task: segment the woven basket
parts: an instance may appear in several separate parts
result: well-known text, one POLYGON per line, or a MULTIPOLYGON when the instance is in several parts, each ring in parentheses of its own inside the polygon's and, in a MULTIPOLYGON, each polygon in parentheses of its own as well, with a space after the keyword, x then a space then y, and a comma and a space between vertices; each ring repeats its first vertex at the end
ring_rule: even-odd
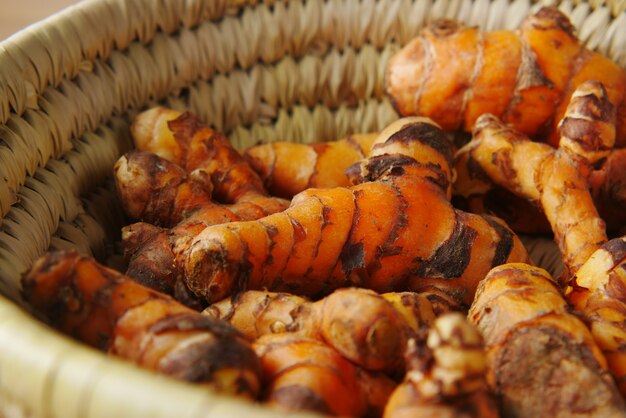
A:
MULTIPOLYGON (((276 139, 303 142, 334 139, 351 132, 377 130, 397 117, 383 94, 383 77, 386 60, 433 18, 455 18, 487 29, 515 28, 534 7, 528 0, 318 0, 265 1, 246 0, 92 0, 76 5, 0 43, 0 295, 0 359, 0 417, 202 417, 277 416, 277 412, 153 374, 72 341, 42 325, 21 308, 19 277, 48 249, 76 248, 105 262, 113 262, 124 216, 116 201, 111 174, 114 161, 131 146, 128 123, 136 112, 157 103, 180 109, 190 109, 211 125, 228 133, 237 147, 276 139)), ((559 6, 566 11, 589 47, 604 52, 626 68, 626 0, 588 3, 564 2, 559 6)))

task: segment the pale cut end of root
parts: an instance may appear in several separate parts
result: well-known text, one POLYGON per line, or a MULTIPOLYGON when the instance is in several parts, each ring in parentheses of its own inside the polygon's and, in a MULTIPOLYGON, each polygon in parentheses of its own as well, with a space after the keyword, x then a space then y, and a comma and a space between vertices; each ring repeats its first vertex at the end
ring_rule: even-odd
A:
POLYGON ((218 301, 238 290, 246 289, 236 289, 237 278, 241 274, 239 266, 244 257, 244 250, 241 241, 233 231, 221 225, 206 228, 206 229, 197 236, 183 255, 184 259, 184 268, 187 284, 190 290, 210 303, 218 301))
POLYGON ((461 313, 450 313, 438 318, 429 332, 427 339, 427 346, 432 350, 436 365, 433 369, 433 376, 439 383, 439 387, 444 395, 453 396, 469 393, 485 386, 484 378, 486 369, 482 338, 477 329, 461 313))

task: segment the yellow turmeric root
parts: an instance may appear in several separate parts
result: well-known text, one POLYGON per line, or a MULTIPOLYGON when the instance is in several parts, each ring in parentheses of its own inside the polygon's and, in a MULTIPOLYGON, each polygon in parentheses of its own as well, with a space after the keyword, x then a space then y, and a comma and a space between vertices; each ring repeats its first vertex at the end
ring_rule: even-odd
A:
POLYGON ((407 372, 404 380, 393 392, 385 408, 384 418, 451 418, 458 417, 495 418, 499 416, 496 404, 486 383, 486 364, 481 334, 462 314, 454 313, 441 316, 435 320, 430 329, 419 338, 411 339, 406 354, 407 372))
MULTIPOLYGON (((465 154, 459 153, 456 164, 458 179, 453 191, 455 196, 455 206, 473 213, 486 213, 494 215, 506 221, 507 225, 517 233, 528 234, 552 234, 551 226, 539 202, 532 202, 492 182, 488 175, 465 154)), ((600 217, 605 223, 609 236, 620 236, 626 234, 626 213, 623 209, 626 205, 626 148, 612 150, 608 156, 597 166, 597 163, 588 176, 587 180, 592 199, 600 217)))
MULTIPOLYGON (((334 142, 310 144, 298 144, 279 142, 254 146, 248 149, 245 154, 253 168, 258 172, 271 192, 289 198, 309 187, 329 187, 346 186, 348 181, 345 171, 350 165, 356 162, 359 155, 350 144, 367 138, 366 146, 371 148, 371 139, 375 134, 356 135, 334 142), (350 155, 337 156, 338 152, 349 153, 345 150, 352 151, 350 155), (325 171, 320 170, 319 165, 324 165, 325 171)), ((456 166, 460 173, 460 178, 453 192, 455 196, 454 206, 475 213, 486 213, 502 218, 513 231, 524 234, 551 234, 551 227, 539 205, 530 202, 492 183, 488 176, 484 176, 484 184, 473 178, 473 189, 463 177, 468 175, 467 168, 460 167, 461 163, 456 166)), ((589 184, 594 202, 602 219, 607 223, 607 229, 615 235, 621 235, 620 231, 626 221, 626 211, 620 209, 626 204, 626 149, 613 150, 599 167, 595 163, 589 179, 589 184)), ((471 175, 480 177, 479 167, 472 167, 471 175)))
POLYGON ((265 291, 247 291, 213 304, 203 311, 209 316, 226 320, 252 341, 266 334, 287 332, 296 335, 323 341, 349 360, 367 370, 396 372, 404 368, 403 358, 397 354, 403 352, 408 338, 422 326, 430 324, 436 318, 431 305, 426 297, 412 292, 391 293, 380 295, 370 290, 357 288, 338 289, 319 301, 311 302, 304 298, 286 293, 277 293, 265 291))
POLYGON ((586 80, 598 80, 605 85, 610 102, 617 108, 617 145, 626 146, 626 71, 609 59, 584 47, 575 36, 573 27, 565 15, 555 8, 545 7, 524 21, 518 31, 504 31, 484 32, 449 21, 435 23, 407 45, 389 61, 386 77, 386 90, 400 115, 423 115, 431 118, 447 130, 462 129, 470 131, 481 114, 493 114, 515 129, 535 138, 547 138, 549 144, 556 147, 559 141, 557 126, 575 89, 586 80))
POLYGON ((123 209, 132 219, 144 221, 156 225, 171 226, 177 224, 190 212, 203 205, 211 202, 212 183, 205 178, 190 176, 179 166, 148 152, 132 151, 119 158, 114 167, 114 176, 117 190, 123 209))
POLYGON ((171 227, 190 217, 198 217, 197 212, 202 211, 202 219, 210 224, 222 223, 227 221, 256 219, 271 214, 273 210, 286 208, 286 202, 284 207, 266 207, 249 200, 234 203, 229 205, 212 202, 213 184, 203 170, 196 170, 188 174, 179 166, 152 153, 143 151, 131 151, 119 158, 114 167, 116 185, 122 205, 128 215, 133 219, 164 227, 171 227))
POLYGON ((561 127, 562 139, 560 148, 556 150, 548 145, 531 141, 523 134, 507 126, 492 115, 483 115, 477 120, 472 140, 457 153, 458 188, 470 194, 488 184, 488 179, 520 196, 540 204, 550 223, 561 252, 566 270, 565 279, 569 278, 607 238, 604 222, 599 216, 589 190, 588 177, 594 164, 608 156, 614 143, 613 111, 603 86, 595 82, 588 82, 580 85, 573 97, 561 127))
MULTIPOLYGON (((248 149, 244 154, 252 166, 259 174, 272 193, 281 196, 290 198, 308 188, 320 188, 341 187, 351 185, 350 177, 346 171, 368 155, 375 156, 387 152, 395 153, 399 150, 389 149, 389 142, 385 147, 385 152, 375 151, 371 148, 384 145, 376 143, 377 138, 390 136, 396 128, 392 125, 387 133, 362 134, 352 135, 334 142, 306 144, 297 144, 285 142, 276 142, 254 146, 248 149)), ((426 139, 423 133, 415 133, 426 139)), ((442 139, 438 138, 435 143, 442 139)))
POLYGON ((157 107, 139 114, 135 119, 131 129, 138 151, 130 152, 119 159, 114 168, 117 188, 124 208, 131 217, 145 221, 124 228, 122 234, 128 266, 127 274, 142 284, 174 296, 183 303, 200 310, 204 304, 191 294, 182 280, 180 264, 176 262, 177 250, 206 226, 232 221, 256 219, 284 209, 288 206, 288 201, 268 196, 259 177, 231 146, 225 136, 201 124, 194 115, 157 107), (211 199, 213 194, 223 202, 232 203, 228 205, 214 203, 211 199), (170 230, 156 228, 150 224, 174 228, 170 230))
POLYGON ((288 202, 282 199, 269 197, 259 177, 240 154, 231 146, 228 140, 222 133, 215 131, 204 125, 194 115, 160 107, 155 107, 136 116, 131 127, 131 131, 137 150, 152 152, 182 167, 188 172, 210 179, 213 186, 213 196, 217 202, 223 203, 248 202, 259 206, 270 214, 287 208, 288 202))
POLYGON ((314 296, 326 294, 337 288, 354 286, 370 288, 380 293, 403 289, 437 288, 450 295, 461 304, 469 307, 478 281, 494 266, 509 261, 528 261, 528 256, 521 242, 506 226, 496 219, 465 213, 454 209, 450 203, 452 145, 436 126, 423 118, 397 121, 382 133, 368 159, 353 168, 352 177, 358 184, 350 188, 310 189, 295 196, 288 210, 255 221, 227 223, 206 228, 189 244, 181 259, 187 284, 193 292, 212 302, 246 289, 265 289, 314 296))
POLYGON ((348 361, 337 352, 320 341, 310 339, 290 334, 273 334, 263 336, 254 342, 253 346, 262 363, 265 386, 263 401, 270 405, 289 411, 299 411, 304 410, 313 411, 326 415, 363 417, 368 416, 375 417, 380 416, 390 394, 397 384, 385 375, 366 372, 348 361))
POLYGON ((268 190, 273 195, 290 198, 307 188, 324 188, 346 186, 351 185, 345 173, 346 168, 367 156, 372 145, 378 134, 371 134, 355 134, 339 140, 331 142, 308 144, 300 144, 285 142, 276 142, 258 145, 249 148, 245 151, 244 156, 253 168, 260 176, 268 190))
POLYGON ((179 166, 152 153, 144 151, 131 151, 120 158, 115 165, 115 176, 117 188, 123 205, 127 213, 133 218, 145 221, 129 225, 122 229, 122 239, 128 266, 126 274, 142 284, 173 296, 178 300, 197 309, 201 309, 204 305, 187 290, 182 278, 182 272, 175 260, 177 248, 189 241, 206 226, 229 222, 256 219, 271 213, 275 206, 263 207, 258 205, 259 200, 246 200, 229 204, 214 203, 211 199, 212 183, 202 170, 195 170, 189 175, 179 166), (168 230, 160 227, 173 227, 168 230))
POLYGON ((261 385, 261 365, 251 346, 239 332, 225 322, 205 316, 184 306, 167 296, 142 286, 119 273, 75 252, 50 253, 38 260, 23 280, 23 296, 37 314, 55 328, 92 346, 136 363, 141 366, 182 380, 206 385, 222 392, 256 398, 261 385))
POLYGON ((532 142, 488 115, 478 120, 476 137, 459 154, 468 157, 465 161, 473 161, 496 182, 523 196, 541 202, 555 234, 555 239, 559 245, 566 270, 562 281, 573 289, 568 294, 569 301, 583 316, 590 327, 597 344, 609 360, 609 368, 619 383, 621 392, 626 395, 626 368, 620 351, 626 349, 626 329, 621 322, 626 316, 626 294, 618 290, 624 285, 618 274, 623 265, 619 239, 607 243, 606 231, 593 203, 587 180, 593 163, 607 157, 612 142, 611 110, 600 86, 594 82, 582 84, 577 90, 562 126, 563 138, 561 149, 555 150, 546 145, 532 142))
POLYGON ((187 219, 170 229, 161 228, 148 223, 141 222, 132 224, 122 229, 122 239, 127 267, 126 274, 138 283, 174 297, 178 301, 197 310, 203 309, 207 304, 189 290, 183 278, 183 273, 179 264, 176 260, 179 248, 189 244, 194 237, 209 225, 236 220, 227 217, 221 222, 216 222, 215 211, 208 212, 198 211, 187 219), (208 215, 206 220, 203 215, 208 215))
POLYGON ((626 413, 623 400, 606 367, 606 360, 586 326, 577 316, 573 315, 558 286, 545 270, 523 264, 514 263, 495 267, 480 284, 468 316, 481 332, 485 340, 488 369, 488 383, 500 400, 502 416, 509 417, 625 417, 626 413))

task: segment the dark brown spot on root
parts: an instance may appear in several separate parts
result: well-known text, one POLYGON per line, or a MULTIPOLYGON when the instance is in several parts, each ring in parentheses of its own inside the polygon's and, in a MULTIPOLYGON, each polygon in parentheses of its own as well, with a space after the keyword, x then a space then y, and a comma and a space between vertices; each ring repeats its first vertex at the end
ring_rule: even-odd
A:
POLYGON ((306 410, 307 411, 312 411, 331 416, 332 412, 323 398, 311 389, 303 386, 293 385, 281 387, 271 392, 267 400, 289 410, 298 411, 306 410))
POLYGON ((207 302, 199 297, 194 293, 190 290, 183 278, 179 276, 175 281, 173 292, 173 297, 179 302, 188 307, 197 311, 201 311, 207 307, 207 302))
POLYGON ((358 190, 353 193, 354 197, 355 207, 350 230, 348 234, 348 238, 342 247, 339 259, 340 260, 343 273, 346 277, 350 277, 354 271, 364 273, 365 265, 365 260, 364 247, 362 242, 358 242, 354 240, 354 230, 359 223, 359 222, 363 222, 359 205, 359 201, 363 199, 364 193, 358 190))
MULTIPOLYGON (((492 154, 491 163, 498 167, 503 176, 510 179, 517 179, 517 172, 514 168, 510 150, 508 149, 502 149, 504 150, 497 151, 492 154)), ((515 180, 516 188, 518 188, 517 184, 517 180, 515 180)))
POLYGON ((568 138, 579 145, 584 151, 607 150, 613 147, 607 147, 603 142, 601 138, 602 133, 600 128, 597 124, 584 119, 570 118, 569 117, 564 119, 560 129, 561 136, 568 138))
POLYGON ((180 275, 174 260, 175 258, 169 246, 165 247, 156 242, 152 245, 147 245, 129 261, 128 267, 126 275, 142 285, 169 295, 173 295, 176 277, 180 275))
POLYGON ((490 216, 486 215, 480 215, 496 232, 499 238, 497 242, 492 264, 492 268, 502 264, 506 263, 514 245, 513 240, 514 236, 513 232, 500 223, 495 220, 490 216))
POLYGON ((390 177, 400 176, 405 173, 404 166, 416 164, 416 161, 412 158, 408 156, 399 154, 384 154, 366 159, 356 168, 361 170, 357 178, 362 179, 358 182, 371 181, 375 181, 385 177, 390 177))
POLYGON ((448 37, 453 35, 459 32, 464 26, 455 20, 447 19, 440 19, 430 24, 429 29, 436 37, 441 38, 448 37))
POLYGON ((604 244, 602 248, 610 253, 616 265, 617 264, 626 258, 626 239, 622 238, 616 238, 611 240, 604 244))
POLYGON ((290 216, 289 215, 289 219, 293 229, 294 245, 302 241, 306 238, 306 230, 298 220, 290 216))
MULTIPOLYGON (((319 201, 322 207, 321 220, 321 225, 320 230, 323 237, 323 232, 326 227, 330 225, 329 218, 330 215, 333 210, 333 208, 327 205, 324 205, 324 202, 317 196, 312 196, 319 201)), ((314 254, 313 255, 313 259, 317 258, 319 253, 319 249, 323 241, 324 240, 320 237, 315 246, 314 254)))
POLYGON ((241 263, 230 260, 228 256, 228 252, 218 243, 218 248, 206 251, 202 251, 199 255, 187 252, 187 259, 184 274, 185 281, 190 290, 210 303, 215 302, 231 293, 236 283, 234 283, 240 272, 241 263), (215 279, 216 275, 220 278, 216 281, 215 279))
MULTIPOLYGON (((208 382, 220 384, 214 381, 214 372, 223 369, 235 369, 243 372, 252 371, 253 375, 260 376, 261 370, 260 361, 249 345, 241 344, 239 340, 227 338, 221 339, 208 339, 188 345, 183 349, 171 351, 159 363, 159 370, 168 375, 190 382, 208 382)), ((238 390, 258 389, 258 385, 245 383, 241 380, 234 383, 238 390)))
POLYGON ((430 168, 431 175, 425 175, 424 179, 440 188, 445 191, 449 188, 450 184, 450 180, 449 176, 445 173, 440 165, 432 163, 422 165, 430 168))
POLYGON ((366 181, 364 174, 368 170, 363 166, 368 160, 364 160, 355 163, 349 166, 345 171, 346 176, 348 179, 350 184, 355 185, 360 184, 366 181))
POLYGON ((389 183, 389 187, 393 188, 396 198, 395 205, 396 203, 398 216, 395 220, 394 224, 389 234, 381 245, 377 247, 377 251, 376 258, 370 268, 371 272, 376 271, 380 265, 379 259, 386 256, 393 256, 401 253, 402 249, 393 244, 400 237, 400 232, 404 230, 408 224, 407 209, 409 205, 406 199, 398 187, 389 183))
POLYGON ((405 125, 397 132, 392 135, 382 144, 378 144, 373 148, 384 148, 386 144, 391 144, 395 142, 406 143, 417 141, 431 148, 436 151, 444 157, 450 166, 453 166, 454 149, 453 144, 443 132, 440 128, 432 124, 424 122, 418 122, 405 125))
POLYGON ((165 230, 156 226, 143 222, 139 222, 124 227, 122 230, 122 235, 125 259, 130 259, 133 255, 142 250, 145 245, 149 245, 152 240, 165 230))
POLYGON ((466 165, 468 174, 471 179, 479 180, 489 184, 493 182, 490 177, 479 163, 474 159, 470 152, 466 165))
POLYGON ((477 231, 472 228, 468 227, 464 221, 465 214, 461 211, 455 210, 455 223, 453 231, 449 238, 441 245, 429 259, 417 259, 413 261, 419 263, 419 267, 414 270, 414 274, 420 277, 427 277, 432 278, 436 277, 446 279, 460 277, 465 271, 471 259, 471 249, 474 241, 478 235, 477 231))

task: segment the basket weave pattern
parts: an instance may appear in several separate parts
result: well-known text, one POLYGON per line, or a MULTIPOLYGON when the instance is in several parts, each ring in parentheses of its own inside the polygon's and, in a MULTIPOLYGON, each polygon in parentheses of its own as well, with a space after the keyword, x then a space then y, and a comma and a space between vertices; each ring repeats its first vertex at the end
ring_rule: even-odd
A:
MULTIPOLYGON (((74 248, 105 261, 111 253, 125 219, 116 199, 111 178, 113 162, 130 147, 129 122, 138 110, 158 103, 195 112, 206 122, 227 133, 240 149, 260 141, 284 140, 303 142, 334 139, 353 132, 376 131, 397 117, 383 93, 384 66, 389 58, 434 18, 454 18, 485 29, 516 28, 527 13, 540 6, 525 0, 318 0, 265 1, 245 0, 89 0, 16 35, 0 45, 0 295, 0 364, 0 416, 12 417, 213 416, 277 415, 276 413, 163 378, 102 355, 54 333, 20 310, 20 275, 48 249, 74 248)), ((579 37, 591 48, 599 50, 626 67, 626 0, 584 2, 566 1, 559 4, 577 28, 579 37)))

